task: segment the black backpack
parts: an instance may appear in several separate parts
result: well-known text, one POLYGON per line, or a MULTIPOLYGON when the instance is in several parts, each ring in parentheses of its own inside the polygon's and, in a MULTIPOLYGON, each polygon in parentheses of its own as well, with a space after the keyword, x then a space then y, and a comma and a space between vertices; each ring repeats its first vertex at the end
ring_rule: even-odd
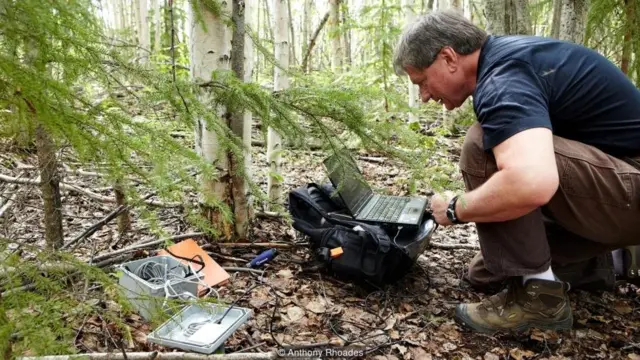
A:
POLYGON ((432 218, 426 214, 420 229, 407 230, 387 229, 377 226, 356 221, 350 216, 344 216, 346 207, 331 184, 318 185, 311 183, 293 190, 289 194, 289 211, 293 219, 293 227, 310 238, 310 246, 317 260, 323 263, 326 270, 335 277, 360 283, 379 286, 397 281, 407 274, 419 255, 424 251, 436 226, 432 218), (339 256, 331 257, 331 250, 341 248, 342 252, 339 256))

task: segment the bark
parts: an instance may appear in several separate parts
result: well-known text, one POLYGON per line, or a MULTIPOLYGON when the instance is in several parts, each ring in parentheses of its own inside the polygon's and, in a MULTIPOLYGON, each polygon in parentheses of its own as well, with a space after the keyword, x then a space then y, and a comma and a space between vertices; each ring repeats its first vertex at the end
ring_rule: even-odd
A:
POLYGON ((302 67, 304 72, 308 72, 310 59, 311 59, 311 54, 315 45, 318 36, 322 29, 328 21, 329 15, 328 11, 321 20, 321 21, 317 28, 314 32, 312 36, 308 46, 303 60, 302 67))
POLYGON ((330 0, 329 33, 331 41, 331 67, 334 72, 339 72, 342 68, 342 47, 340 39, 340 30, 339 32, 340 25, 339 8, 340 0, 330 0))
MULTIPOLYGON (((230 58, 231 32, 225 24, 223 19, 217 18, 202 5, 200 9, 206 26, 206 32, 201 25, 196 23, 193 11, 189 11, 190 49, 189 53, 191 58, 190 62, 192 79, 199 82, 210 81, 213 70, 219 69, 230 70, 230 58)), ((198 119, 196 126, 196 151, 217 170, 218 176, 214 178, 202 178, 203 193, 200 198, 205 215, 223 235, 221 237, 228 239, 232 238, 234 232, 231 223, 227 221, 219 210, 204 206, 204 199, 212 198, 229 205, 232 198, 229 185, 230 179, 228 156, 220 156, 220 146, 216 132, 209 128, 204 119, 198 119)), ((226 126, 225 118, 226 108, 217 109, 218 116, 215 121, 224 122, 219 126, 226 126)), ((199 95, 203 102, 209 102, 210 98, 208 92, 204 92, 199 95)), ((231 2, 226 2, 223 11, 231 13, 231 2)))
POLYGON ((44 205, 44 213, 45 235, 47 246, 51 249, 56 249, 63 245, 62 210, 60 191, 60 179, 58 171, 58 164, 56 156, 54 143, 50 136, 42 125, 38 125, 36 129, 36 145, 41 182, 40 186, 42 193, 44 205))
POLYGON ((154 49, 153 47, 154 52, 159 53, 161 48, 161 19, 160 17, 161 9, 159 0, 152 0, 152 5, 154 13, 154 49))
POLYGON ((344 62, 347 69, 351 66, 352 62, 351 51, 351 30, 347 26, 349 17, 348 0, 343 3, 342 19, 342 23, 345 27, 342 38, 344 43, 343 45, 344 53, 344 62))
POLYGON ((266 20, 265 23, 266 32, 268 33, 270 42, 273 43, 274 41, 274 35, 273 30, 271 24, 272 18, 269 7, 269 0, 264 0, 264 7, 266 20))
POLYGON ((291 65, 295 66, 297 63, 295 48, 296 43, 295 40, 295 34, 294 30, 292 13, 291 8, 291 0, 287 0, 287 9, 289 21, 288 20, 289 28, 289 35, 290 47, 289 51, 290 53, 290 57, 289 61, 291 65))
POLYGON ((531 35, 531 23, 527 0, 485 0, 485 8, 484 13, 487 25, 487 32, 494 35, 513 35, 517 34, 524 35, 531 35))
POLYGON ((147 0, 137 0, 138 7, 137 8, 138 22, 137 20, 138 29, 139 53, 139 58, 140 62, 144 64, 148 62, 149 58, 150 40, 150 35, 148 17, 148 7, 147 0))
POLYGON ((302 34, 302 53, 306 54, 310 38, 310 26, 312 17, 311 10, 312 0, 304 0, 304 11, 303 15, 302 34))
MULTIPOLYGON (((235 230, 234 238, 246 239, 250 222, 249 205, 248 207, 247 196, 246 181, 243 175, 246 168, 244 156, 239 158, 232 154, 229 154, 229 171, 231 175, 231 192, 232 198, 231 202, 233 207, 235 230)), ((245 4, 244 0, 233 0, 232 5, 232 17, 233 27, 231 55, 231 69, 239 79, 245 80, 245 4)), ((229 117, 231 132, 241 140, 245 134, 245 115, 243 111, 233 109, 229 117)))
MULTIPOLYGON (((274 92, 289 88, 289 79, 285 71, 289 68, 289 51, 287 26, 289 23, 285 0, 273 0, 274 27, 274 46, 275 60, 279 65, 274 68, 274 92)), ((266 209, 271 209, 271 205, 278 204, 282 204, 281 161, 282 139, 280 135, 273 128, 269 127, 267 141, 267 159, 270 169, 267 184, 269 203, 266 209)))
POLYGON ((635 22, 635 5, 633 0, 625 0, 625 24, 624 22, 625 30, 623 48, 620 69, 621 67, 622 72, 629 75, 629 65, 631 56, 632 48, 632 39, 633 25, 635 22))
MULTIPOLYGON (((245 165, 245 172, 247 179, 245 185, 245 194, 247 201, 249 212, 249 218, 253 219, 253 209, 252 198, 250 194, 250 187, 248 183, 252 176, 252 158, 251 149, 252 143, 251 138, 253 121, 251 112, 247 111, 244 114, 244 126, 242 140, 243 138, 245 165)), ((248 83, 252 82, 254 71, 255 48, 252 40, 247 32, 245 35, 245 68, 244 81, 248 83)), ((245 10, 245 27, 252 29, 257 28, 258 5, 254 2, 247 2, 245 10)))
POLYGON ((131 219, 126 200, 125 194, 124 194, 121 181, 115 183, 114 189, 116 200, 116 204, 124 209, 118 217, 118 233, 121 235, 131 230, 131 219))
POLYGON ((588 6, 588 0, 563 0, 561 14, 561 18, 559 39, 561 40, 570 41, 579 44, 583 43, 585 32, 586 18, 588 6))
POLYGON ((555 38, 559 38, 560 30, 561 13, 562 7, 562 0, 553 0, 553 16, 551 30, 551 37, 555 38))

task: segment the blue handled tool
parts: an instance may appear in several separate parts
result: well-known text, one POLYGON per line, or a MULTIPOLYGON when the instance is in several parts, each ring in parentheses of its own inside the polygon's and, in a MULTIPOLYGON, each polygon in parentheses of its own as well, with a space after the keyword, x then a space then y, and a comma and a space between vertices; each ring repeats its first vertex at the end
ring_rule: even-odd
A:
POLYGON ((275 249, 270 249, 261 253, 248 263, 247 263, 246 267, 251 268, 259 267, 260 266, 273 259, 277 254, 277 250, 275 249))

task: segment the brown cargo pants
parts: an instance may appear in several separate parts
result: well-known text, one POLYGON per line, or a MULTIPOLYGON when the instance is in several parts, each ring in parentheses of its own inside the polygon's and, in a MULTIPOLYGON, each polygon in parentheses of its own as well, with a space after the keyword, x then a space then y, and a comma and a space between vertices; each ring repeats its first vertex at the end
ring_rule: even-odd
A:
MULTIPOLYGON (((468 280, 480 283, 507 277, 536 273, 546 270, 551 263, 562 265, 577 263, 625 246, 640 244, 640 166, 632 166, 633 161, 640 163, 640 154, 632 159, 619 159, 583 143, 554 136, 554 147, 559 175, 559 188, 548 204, 524 216, 510 221, 491 223, 476 223, 482 256, 476 256, 469 269, 468 280)), ((478 122, 469 129, 462 148, 460 165, 467 191, 478 188, 493 174, 498 171, 493 153, 484 151, 482 139, 483 132, 478 122)))

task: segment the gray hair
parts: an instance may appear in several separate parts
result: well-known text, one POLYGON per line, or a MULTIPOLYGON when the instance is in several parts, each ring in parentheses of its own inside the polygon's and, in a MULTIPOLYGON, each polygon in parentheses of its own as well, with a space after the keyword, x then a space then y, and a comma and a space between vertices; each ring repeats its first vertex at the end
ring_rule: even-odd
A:
POLYGON ((405 75, 407 66, 411 66, 417 69, 423 69, 431 65, 442 48, 448 46, 461 55, 467 55, 480 48, 487 37, 487 33, 476 26, 459 13, 451 10, 435 11, 421 17, 411 24, 407 25, 395 49, 393 63, 396 74, 405 75))

